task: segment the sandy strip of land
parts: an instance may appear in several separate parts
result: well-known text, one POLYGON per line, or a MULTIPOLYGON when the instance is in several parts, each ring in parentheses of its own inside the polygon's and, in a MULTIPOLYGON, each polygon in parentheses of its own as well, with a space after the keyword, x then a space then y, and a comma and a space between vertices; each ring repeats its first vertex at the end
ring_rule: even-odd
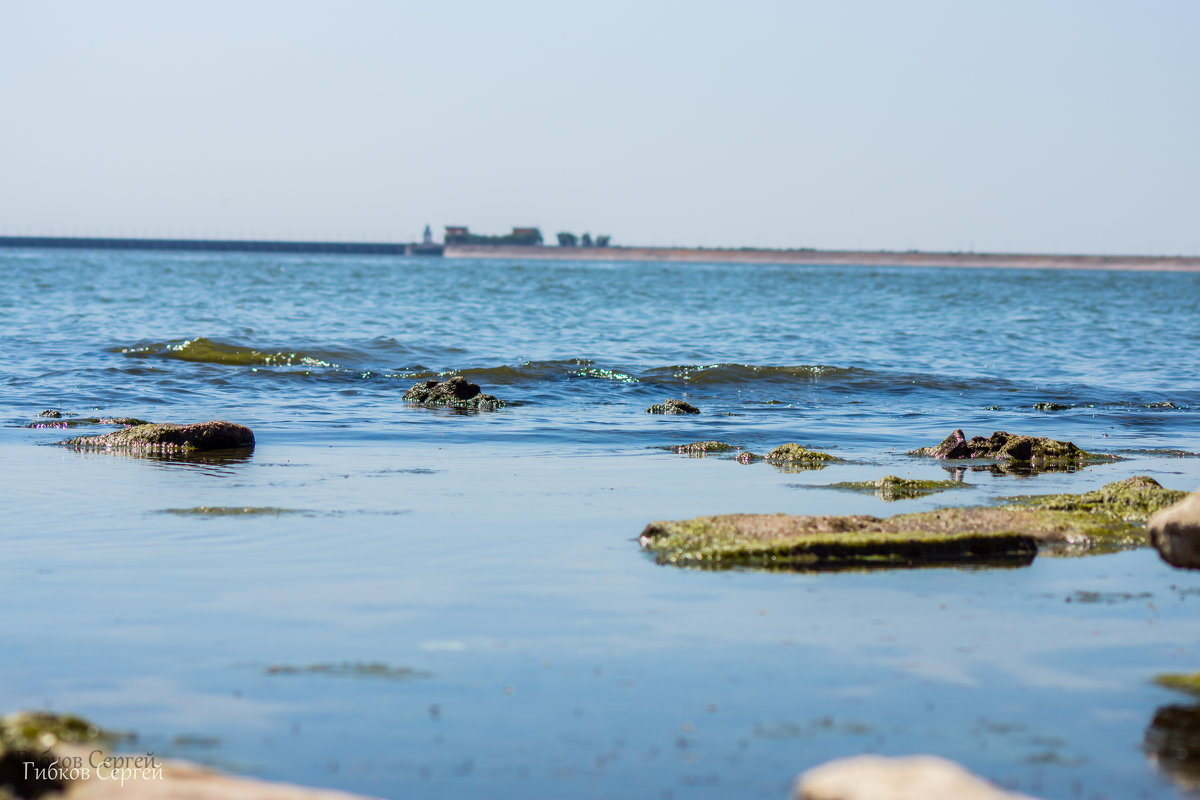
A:
POLYGON ((736 263, 859 266, 881 266, 1087 270, 1116 270, 1186 272, 1200 272, 1200 257, 969 253, 798 250, 617 247, 596 248, 543 246, 449 245, 445 250, 446 258, 573 260, 602 261, 642 261, 696 263, 736 263))

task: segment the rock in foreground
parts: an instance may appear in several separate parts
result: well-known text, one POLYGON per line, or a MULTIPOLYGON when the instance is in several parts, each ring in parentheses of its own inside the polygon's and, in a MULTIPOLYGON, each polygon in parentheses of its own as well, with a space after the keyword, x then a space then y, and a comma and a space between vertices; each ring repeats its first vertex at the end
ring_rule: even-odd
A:
POLYGON ((1070 465, 1099 460, 1106 460, 1112 457, 1085 452, 1069 441, 1060 441, 1047 438, 1012 434, 1002 431, 995 432, 989 437, 976 436, 968 440, 961 429, 957 429, 938 445, 910 451, 909 455, 930 457, 940 459, 992 459, 1002 461, 1013 461, 1070 465))
POLYGON ((778 514, 736 514, 649 523, 638 540, 660 563, 714 569, 737 567, 794 570, 935 566, 954 564, 1029 564, 1041 545, 1070 554, 1105 552, 1146 544, 1146 535, 1139 523, 1157 509, 1173 503, 1182 493, 1165 489, 1148 477, 1139 477, 1109 484, 1093 493, 1018 498, 1009 506, 952 508, 881 518, 866 515, 812 516, 778 514))
POLYGON ((794 800, 1033 800, 1028 796, 1004 791, 951 761, 933 756, 914 756, 894 758, 864 755, 832 761, 803 773, 797 780, 794 790, 794 800))
POLYGON ((99 449, 168 454, 253 448, 255 442, 253 432, 247 427, 224 421, 211 421, 185 425, 159 424, 142 424, 96 436, 86 436, 69 439, 59 443, 79 449, 99 449))
POLYGON ((404 401, 430 406, 445 406, 463 409, 483 411, 495 410, 507 404, 494 396, 482 392, 478 384, 472 383, 462 376, 454 376, 445 381, 429 380, 414 384, 403 396, 404 401))
POLYGON ((1177 568, 1200 569, 1200 489, 1184 498, 1179 502, 1154 514, 1150 519, 1147 526, 1151 542, 1166 562, 1177 568))
POLYGON ((697 414, 701 413, 699 409, 685 401, 671 398, 666 400, 662 403, 653 405, 646 409, 646 413, 655 414, 677 415, 688 414, 697 414))

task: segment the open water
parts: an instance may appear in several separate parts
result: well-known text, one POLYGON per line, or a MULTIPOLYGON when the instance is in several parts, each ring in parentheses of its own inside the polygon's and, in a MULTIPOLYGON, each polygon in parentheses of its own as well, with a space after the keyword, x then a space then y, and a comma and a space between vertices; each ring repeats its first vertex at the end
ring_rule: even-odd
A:
POLYGON ((726 512, 891 513, 995 502, 1006 495, 1085 491, 1139 473, 1186 491, 1200 486, 1200 274, 626 263, 468 261, 374 257, 26 250, 0 253, 0 491, 3 495, 0 709, 57 708, 139 736, 135 748, 257 776, 399 798, 785 798, 795 774, 834 757, 866 752, 943 754, 1002 784, 1045 798, 1176 798, 1200 771, 1194 762, 1151 757, 1166 736, 1161 709, 1200 714, 1186 698, 1153 685, 1156 674, 1200 670, 1200 574, 1171 570, 1149 549, 1082 558, 1037 558, 1030 567, 806 574, 696 571, 657 566, 635 540, 648 521, 726 512), (1000 430, 1070 439, 1083 448, 1125 456, 1075 472, 1027 475, 966 471, 962 489, 896 504, 823 486, 885 475, 948 478, 939 463, 903 455, 962 427, 969 436, 1000 430), (225 418, 254 428, 258 446, 245 458, 180 460, 79 452, 52 443, 112 426, 29 427, 47 407, 77 418, 121 415, 173 423, 225 418), (836 454, 847 462, 803 474, 663 448, 713 438, 761 453, 789 440, 836 454), (460 372, 513 405, 489 414, 415 408, 400 397, 416 380, 460 372), (671 396, 700 406, 700 416, 649 416, 644 409, 671 396))

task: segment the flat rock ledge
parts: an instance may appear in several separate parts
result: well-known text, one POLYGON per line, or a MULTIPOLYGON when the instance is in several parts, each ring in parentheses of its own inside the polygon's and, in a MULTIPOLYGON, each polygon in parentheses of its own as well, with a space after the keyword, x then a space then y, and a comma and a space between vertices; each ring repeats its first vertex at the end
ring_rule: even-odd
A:
POLYGON ((682 400, 671 398, 661 403, 652 405, 646 409, 646 413, 653 414, 675 415, 692 414, 701 414, 700 409, 693 405, 682 400))
POLYGON ((102 435, 76 437, 58 443, 80 449, 96 449, 168 454, 241 449, 250 449, 254 447, 255 441, 253 432, 247 427, 225 421, 211 421, 184 425, 162 424, 146 424, 136 425, 102 435))
POLYGON ((508 404, 489 394, 483 393, 478 384, 469 382, 464 376, 455 376, 440 382, 434 379, 416 383, 404 394, 402 399, 408 402, 428 406, 444 406, 466 410, 493 411, 508 404))
POLYGON ((1177 501, 1184 493, 1165 489, 1149 477, 1142 476, 1115 482, 1089 493, 1015 498, 1007 506, 951 508, 880 518, 866 515, 818 516, 775 514, 734 514, 649 523, 639 536, 639 544, 661 564, 712 569, 747 567, 774 570, 817 570, 939 566, 960 564, 1019 565, 1030 563, 1042 547, 1067 555, 1108 552, 1147 544, 1147 536, 1141 524, 1155 511, 1177 501))
POLYGON ((973 774, 957 763, 935 756, 886 757, 865 755, 836 760, 808 770, 797 778, 793 794, 794 800, 1035 800, 1029 796, 1006 791, 973 774))
POLYGON ((27 799, 50 797, 72 800, 365 800, 356 795, 225 775, 184 762, 166 760, 149 753, 125 753, 130 744, 130 735, 106 731, 77 716, 27 710, 0 717, 0 797, 27 799))
POLYGON ((1177 568, 1200 569, 1200 489, 1177 503, 1154 514, 1147 524, 1150 540, 1165 562, 1177 568))
POLYGON ((1117 460, 1112 456, 1084 451, 1071 442, 1014 434, 1002 431, 995 432, 989 437, 976 436, 968 439, 961 429, 956 429, 938 445, 911 450, 908 455, 945 459, 991 459, 999 461, 1031 462, 1037 464, 1079 464, 1098 461, 1117 460))

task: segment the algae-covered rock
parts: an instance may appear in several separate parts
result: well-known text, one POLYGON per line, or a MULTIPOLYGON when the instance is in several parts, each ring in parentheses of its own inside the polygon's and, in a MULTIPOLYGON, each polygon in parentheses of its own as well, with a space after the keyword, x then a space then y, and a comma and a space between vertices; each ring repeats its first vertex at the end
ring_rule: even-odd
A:
POLYGON ((1071 406, 1054 402, 1037 402, 1033 407, 1035 410, 1051 412, 1065 410, 1069 410, 1071 406))
POLYGON ((1139 523, 1148 508, 1167 503, 1176 494, 1145 477, 1110 484, 1099 490, 1081 495, 1022 498, 1007 506, 952 508, 881 518, 869 516, 813 516, 774 514, 736 514, 650 523, 642 532, 639 543, 661 563, 713 568, 752 567, 775 569, 815 569, 893 566, 926 566, 959 563, 1028 563, 1041 545, 1051 553, 1078 554, 1105 552, 1144 545, 1148 538, 1139 523))
POLYGON ((60 411, 52 409, 46 409, 38 414, 39 417, 48 418, 53 418, 57 419, 63 417, 60 411))
POLYGON ((697 414, 701 413, 699 408, 685 401, 671 398, 661 403, 653 405, 646 409, 646 413, 655 414, 675 415, 690 414, 697 414))
POLYGON ((640 546, 654 554, 658 563, 708 568, 751 567, 786 570, 929 566, 966 563, 1029 563, 1038 549, 1032 537, 1005 531, 988 533, 931 531, 923 532, 889 530, 885 520, 869 516, 796 516, 781 514, 736 514, 650 523, 639 536, 640 546))
POLYGON ((971 488, 969 484, 953 480, 923 480, 902 478, 894 475, 889 475, 874 481, 848 482, 831 484, 828 488, 873 493, 886 502, 923 497, 942 490, 971 488))
POLYGON ((1154 682, 1162 687, 1182 692, 1200 698, 1200 672, 1192 674, 1165 674, 1155 677, 1154 682))
POLYGON ((1069 441, 1054 440, 1044 437, 1034 437, 998 431, 987 437, 976 436, 968 440, 961 429, 957 429, 938 445, 910 451, 909 455, 930 457, 940 459, 993 459, 1001 461, 1032 462, 1042 464, 1058 464, 1075 465, 1098 460, 1110 460, 1114 457, 1084 451, 1069 441))
POLYGON ((1158 511, 1150 518, 1147 526, 1151 542, 1166 562, 1178 568, 1200 569, 1200 489, 1198 491, 1180 498, 1175 504, 1158 511))
POLYGON ((1092 513, 1128 522, 1146 523, 1155 513, 1182 500, 1188 494, 1182 491, 1166 489, 1150 476, 1136 476, 1110 483, 1096 490, 1080 494, 1068 494, 1033 496, 1009 499, 1015 504, 1040 509, 1092 513))
POLYGON ((25 427, 32 428, 68 428, 98 425, 117 425, 127 427, 152 424, 148 421, 130 417, 86 417, 64 418, 60 416, 52 417, 53 421, 42 421, 30 423, 25 427))
POLYGON ((137 425, 101 435, 78 437, 58 443, 80 449, 99 449, 151 453, 181 453, 254 448, 254 433, 247 427, 224 421, 211 421, 185 425, 159 424, 147 424, 137 425))
POLYGON ((485 411, 495 410, 508 404, 494 396, 482 392, 478 384, 472 383, 462 376, 454 376, 442 382, 433 379, 415 383, 403 396, 404 401, 429 406, 445 406, 462 409, 485 411))
POLYGON ((766 461, 786 471, 811 470, 823 469, 827 464, 840 461, 840 459, 827 453, 808 449, 796 443, 785 443, 772 450, 764 457, 766 461))
POLYGON ((683 445, 678 445, 671 448, 675 453, 701 456, 711 453, 727 452, 737 450, 736 446, 722 442, 709 440, 694 442, 683 445))

